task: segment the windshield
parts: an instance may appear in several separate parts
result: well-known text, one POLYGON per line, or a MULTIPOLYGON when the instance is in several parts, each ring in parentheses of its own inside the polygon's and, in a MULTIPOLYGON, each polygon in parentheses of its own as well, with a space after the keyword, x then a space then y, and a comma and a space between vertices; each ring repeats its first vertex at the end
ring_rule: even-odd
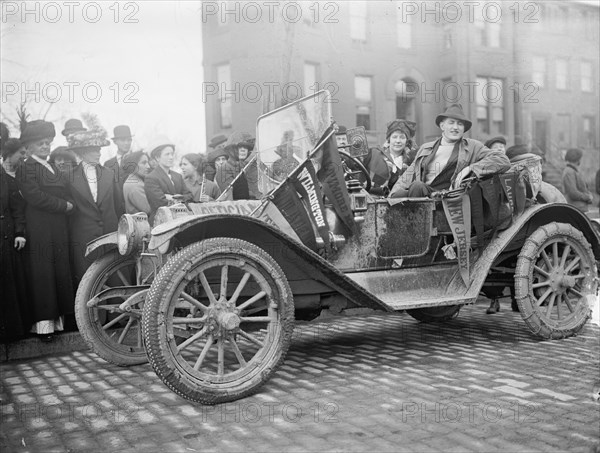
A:
POLYGON ((325 90, 268 113, 259 118, 257 126, 258 172, 259 191, 265 195, 273 189, 297 166, 302 162, 313 149, 331 123, 331 94, 325 90))

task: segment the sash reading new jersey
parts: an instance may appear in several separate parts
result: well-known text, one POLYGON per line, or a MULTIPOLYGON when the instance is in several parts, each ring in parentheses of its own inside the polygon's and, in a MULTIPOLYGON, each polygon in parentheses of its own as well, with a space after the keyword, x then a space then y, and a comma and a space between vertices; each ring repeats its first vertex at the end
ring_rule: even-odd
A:
POLYGON ((457 249, 458 262, 460 274, 463 281, 467 287, 469 286, 470 276, 469 251, 470 247, 471 222, 470 200, 467 194, 443 199, 443 207, 452 232, 457 249))
POLYGON ((308 211, 321 237, 324 241, 327 248, 329 244, 329 227, 326 221, 324 211, 324 206, 322 201, 322 197, 318 182, 317 182, 314 168, 311 161, 307 161, 301 171, 294 177, 290 178, 296 188, 297 192, 301 194, 307 204, 308 211))

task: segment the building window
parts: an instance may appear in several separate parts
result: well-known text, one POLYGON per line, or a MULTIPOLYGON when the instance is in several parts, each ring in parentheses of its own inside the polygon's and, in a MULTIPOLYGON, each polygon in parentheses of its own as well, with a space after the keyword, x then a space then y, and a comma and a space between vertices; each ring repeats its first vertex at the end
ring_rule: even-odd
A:
POLYGON ((593 92, 593 74, 592 64, 588 62, 581 62, 581 91, 586 92, 593 92))
POLYGON ((366 1, 353 1, 349 3, 350 17, 350 35, 353 40, 362 41, 366 41, 367 12, 367 8, 366 1))
POLYGON ((570 114, 557 114, 557 137, 558 143, 561 148, 566 148, 571 146, 571 118, 570 114))
POLYGON ((483 47, 497 48, 501 47, 501 21, 499 17, 497 23, 486 19, 485 12, 481 6, 475 7, 475 18, 474 22, 475 30, 475 41, 476 45, 483 47))
POLYGON ((412 46, 412 33, 413 29, 412 24, 412 15, 407 15, 403 18, 402 9, 398 7, 397 22, 397 44, 399 48, 406 49, 410 49, 412 46))
POLYGON ((356 112, 356 125, 365 127, 366 130, 371 130, 372 94, 372 77, 368 76, 355 76, 355 96, 357 109, 356 112))
POLYGON ((567 60, 561 59, 556 59, 556 89, 567 90, 568 86, 568 64, 567 60))
POLYGON ((489 77, 477 77, 476 95, 477 109, 477 118, 478 132, 482 134, 499 135, 505 133, 505 120, 504 101, 503 94, 505 91, 502 79, 489 77))
POLYGON ((532 64, 533 68, 532 73, 532 81, 540 88, 545 86, 546 76, 546 61, 544 57, 535 57, 535 55, 532 59, 532 64))
POLYGON ((219 106, 220 128, 228 128, 232 127, 232 95, 233 89, 231 81, 231 75, 230 64, 222 65, 217 67, 217 80, 220 94, 219 99, 219 106))
POLYGON ((304 63, 304 91, 303 96, 311 95, 319 91, 318 78, 318 65, 311 63, 304 63))
POLYGON ((582 116, 582 131, 583 135, 582 140, 584 147, 592 148, 596 148, 596 139, 595 120, 595 116, 582 116))

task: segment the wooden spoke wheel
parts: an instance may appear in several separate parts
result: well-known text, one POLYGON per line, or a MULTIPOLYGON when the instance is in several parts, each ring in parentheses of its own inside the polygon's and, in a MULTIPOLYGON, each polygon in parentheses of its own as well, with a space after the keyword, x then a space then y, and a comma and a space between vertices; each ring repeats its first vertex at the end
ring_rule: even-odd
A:
POLYGON ((445 322, 453 319, 457 317, 461 307, 460 305, 450 305, 452 306, 434 307, 429 307, 406 310, 409 315, 418 320, 425 323, 438 322, 445 322))
POLYGON ((137 281, 136 256, 121 256, 117 251, 113 250, 99 258, 88 268, 78 288, 75 303, 75 312, 78 328, 84 340, 94 352, 107 361, 122 366, 126 366, 146 363, 147 359, 143 345, 141 330, 141 310, 147 289, 135 288, 137 281), (119 308, 126 301, 128 301, 129 311, 119 308), (94 299, 93 306, 87 303, 94 299))
POLYGON ((227 238, 212 238, 190 245, 179 252, 165 264, 150 288, 144 308, 143 321, 143 333, 149 360, 156 373, 171 390, 189 400, 206 404, 216 404, 235 400, 256 392, 269 378, 283 361, 290 344, 294 325, 294 312, 292 292, 284 274, 273 258, 257 246, 242 240, 227 238))
POLYGON ((580 231, 568 224, 553 222, 537 229, 526 241, 519 255, 515 275, 515 285, 516 299, 522 316, 533 333, 545 339, 565 338, 577 334, 583 327, 592 313, 587 296, 596 294, 597 285, 596 274, 596 266, 590 245, 580 231))

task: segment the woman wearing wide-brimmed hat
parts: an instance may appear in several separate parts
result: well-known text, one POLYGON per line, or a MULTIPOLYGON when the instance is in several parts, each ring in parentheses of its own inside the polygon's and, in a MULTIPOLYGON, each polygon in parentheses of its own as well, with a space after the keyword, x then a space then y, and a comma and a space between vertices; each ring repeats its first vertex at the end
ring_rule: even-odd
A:
POLYGON ((82 160, 74 170, 69 182, 70 193, 75 203, 75 209, 70 220, 71 251, 73 263, 74 281, 77 286, 88 268, 92 263, 95 257, 85 255, 87 243, 103 235, 117 230, 118 220, 123 204, 120 198, 120 192, 115 181, 115 176, 112 170, 99 164, 101 148, 111 144, 106 137, 107 133, 101 126, 95 125, 88 130, 70 134, 67 138, 69 149, 82 160))
POLYGON ((57 167, 47 162, 51 144, 55 136, 55 129, 52 123, 41 120, 29 122, 22 132, 20 139, 30 156, 24 163, 17 168, 16 179, 20 190, 27 203, 25 211, 28 237, 24 252, 27 264, 31 295, 32 332, 40 335, 43 341, 50 341, 54 332, 64 329, 64 315, 74 313, 74 293, 69 256, 68 215, 75 207, 68 188, 68 181, 57 167))
POLYGON ((386 141, 382 149, 376 147, 369 150, 369 154, 365 157, 364 164, 369 171, 372 183, 371 193, 379 195, 387 195, 399 177, 411 164, 416 154, 417 148, 414 138, 416 130, 416 123, 402 119, 396 119, 387 124, 386 141))

